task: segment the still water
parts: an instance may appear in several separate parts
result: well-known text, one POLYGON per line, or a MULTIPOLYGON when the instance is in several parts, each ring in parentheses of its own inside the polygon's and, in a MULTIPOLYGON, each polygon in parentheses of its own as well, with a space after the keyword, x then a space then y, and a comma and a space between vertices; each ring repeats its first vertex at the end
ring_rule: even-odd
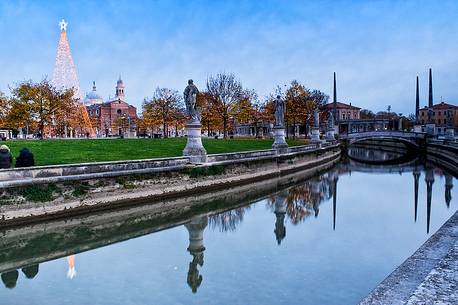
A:
POLYGON ((0 289, 0 304, 44 304, 51 305, 74 304, 324 304, 355 304, 366 295, 397 266, 407 258, 458 209, 457 181, 440 168, 414 165, 398 166, 365 166, 352 161, 335 167, 287 189, 275 189, 249 204, 219 213, 208 212, 191 216, 184 225, 173 226, 153 233, 115 243, 116 232, 102 242, 85 245, 82 236, 79 241, 79 253, 61 253, 56 260, 42 253, 53 253, 55 244, 62 244, 70 233, 59 236, 42 238, 39 244, 23 250, 27 252, 8 257, 9 248, 3 248, 0 266, 8 266, 9 270, 1 270, 3 285, 0 289), (36 262, 25 267, 19 258, 17 263, 7 264, 24 253, 24 262, 36 262), (428 188, 432 199, 428 205, 428 188))

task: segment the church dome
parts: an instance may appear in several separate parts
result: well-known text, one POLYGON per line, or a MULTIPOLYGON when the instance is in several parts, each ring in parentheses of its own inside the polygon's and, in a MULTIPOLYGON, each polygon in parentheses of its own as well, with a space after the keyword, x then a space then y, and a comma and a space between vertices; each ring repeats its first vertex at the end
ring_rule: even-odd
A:
POLYGON ((86 105, 101 104, 103 103, 103 98, 97 93, 96 89, 95 80, 93 83, 93 88, 91 92, 87 93, 85 99, 85 103, 86 105))

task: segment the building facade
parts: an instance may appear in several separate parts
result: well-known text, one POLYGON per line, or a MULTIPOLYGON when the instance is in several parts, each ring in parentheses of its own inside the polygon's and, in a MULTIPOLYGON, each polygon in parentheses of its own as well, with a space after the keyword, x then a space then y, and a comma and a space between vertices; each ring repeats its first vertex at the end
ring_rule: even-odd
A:
POLYGON ((115 97, 110 99, 106 102, 104 102, 102 97, 97 93, 95 83, 94 81, 92 91, 87 94, 84 101, 92 123, 92 125, 97 137, 137 137, 137 128, 136 123, 138 118, 136 107, 133 106, 127 103, 125 99, 125 87, 121 78, 119 78, 116 86, 115 97))
POLYGON ((451 128, 458 129, 458 106, 442 102, 441 103, 433 105, 431 113, 428 107, 426 107, 419 109, 418 120, 421 125, 425 125, 429 123, 435 124, 436 132, 438 134, 444 134, 447 128, 451 128))

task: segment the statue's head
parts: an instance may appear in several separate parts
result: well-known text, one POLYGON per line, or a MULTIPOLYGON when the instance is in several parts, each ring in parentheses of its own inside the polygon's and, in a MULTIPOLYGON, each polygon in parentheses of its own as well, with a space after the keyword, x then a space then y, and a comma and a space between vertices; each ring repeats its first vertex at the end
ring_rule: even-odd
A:
POLYGON ((279 100, 281 98, 280 95, 277 95, 277 99, 279 100))
POLYGON ((193 85, 193 80, 191 79, 188 80, 188 85, 193 85))

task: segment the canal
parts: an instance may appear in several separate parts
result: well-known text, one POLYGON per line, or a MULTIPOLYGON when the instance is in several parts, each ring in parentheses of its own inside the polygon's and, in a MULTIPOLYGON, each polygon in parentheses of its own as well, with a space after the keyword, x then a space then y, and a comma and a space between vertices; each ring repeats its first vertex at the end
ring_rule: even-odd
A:
MULTIPOLYGON (((173 217, 148 218, 148 209, 140 206, 114 214, 105 213, 93 216, 1 231, 0 268, 3 285, 0 289, 1 304, 44 304, 51 305, 74 304, 337 304, 356 304, 429 238, 457 209, 458 188, 456 179, 439 167, 414 160, 401 160, 402 164, 364 163, 353 157, 304 180, 297 180, 261 190, 255 195, 243 199, 244 192, 208 203, 204 208, 173 217)), ((350 153, 362 160, 369 155, 356 150, 350 153)), ((380 156, 381 160, 396 158, 391 152, 380 156)))

